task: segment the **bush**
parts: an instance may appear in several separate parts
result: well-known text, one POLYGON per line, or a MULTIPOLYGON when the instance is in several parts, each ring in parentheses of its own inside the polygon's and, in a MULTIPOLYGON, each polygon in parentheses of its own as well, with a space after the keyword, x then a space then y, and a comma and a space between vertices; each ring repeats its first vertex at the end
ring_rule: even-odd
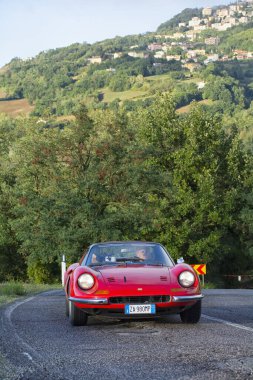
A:
POLYGON ((43 264, 39 262, 35 262, 37 263, 31 263, 28 267, 28 276, 30 280, 36 284, 41 284, 46 283, 50 284, 55 282, 55 281, 59 280, 60 276, 60 269, 58 264, 56 263, 51 263, 43 264))
POLYGON ((19 296, 27 294, 22 283, 11 281, 11 282, 0 284, 0 295, 9 295, 7 296, 13 295, 17 295, 19 296))

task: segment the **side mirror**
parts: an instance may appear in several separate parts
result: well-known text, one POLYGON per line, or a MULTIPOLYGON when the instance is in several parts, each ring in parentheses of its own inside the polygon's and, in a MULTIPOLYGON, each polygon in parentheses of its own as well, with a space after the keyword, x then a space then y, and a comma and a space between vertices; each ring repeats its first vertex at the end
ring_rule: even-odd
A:
POLYGON ((183 257, 177 259, 177 264, 185 263, 184 262, 184 261, 183 257))

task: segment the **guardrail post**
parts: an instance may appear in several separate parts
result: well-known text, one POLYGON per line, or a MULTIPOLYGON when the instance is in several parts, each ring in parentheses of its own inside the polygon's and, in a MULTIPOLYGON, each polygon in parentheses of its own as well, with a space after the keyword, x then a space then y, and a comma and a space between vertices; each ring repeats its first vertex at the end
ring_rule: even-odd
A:
POLYGON ((64 286, 64 275, 66 271, 66 262, 65 255, 62 255, 61 270, 61 274, 62 286, 64 286))

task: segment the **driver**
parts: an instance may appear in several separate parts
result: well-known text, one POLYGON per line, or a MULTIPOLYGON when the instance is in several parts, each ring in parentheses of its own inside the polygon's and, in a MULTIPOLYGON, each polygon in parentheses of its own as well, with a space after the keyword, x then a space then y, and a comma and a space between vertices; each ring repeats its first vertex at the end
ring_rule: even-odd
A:
POLYGON ((143 248, 136 251, 136 255, 141 261, 148 262, 146 261, 151 262, 152 260, 152 255, 151 253, 146 251, 147 250, 143 248))

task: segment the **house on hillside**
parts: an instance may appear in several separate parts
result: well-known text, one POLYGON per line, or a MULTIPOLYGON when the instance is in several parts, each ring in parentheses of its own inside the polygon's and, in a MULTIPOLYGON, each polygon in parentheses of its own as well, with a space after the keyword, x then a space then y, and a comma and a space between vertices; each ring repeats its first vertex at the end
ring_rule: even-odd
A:
POLYGON ((181 56, 179 55, 166 55, 166 60, 168 61, 177 60, 175 61, 180 61, 181 60, 181 56))
POLYGON ((131 51, 126 54, 129 56, 135 58, 148 58, 149 56, 150 55, 144 52, 141 52, 131 51))
POLYGON ((233 26, 231 23, 213 23, 211 26, 212 28, 217 30, 220 31, 225 31, 233 26))
POLYGON ((228 16, 229 16, 229 9, 227 8, 223 8, 221 9, 217 9, 216 12, 217 17, 224 18, 228 16))
POLYGON ((186 36, 190 41, 194 41, 195 40, 197 36, 200 31, 192 30, 190 30, 186 32, 186 36))
POLYGON ((219 60, 219 55, 217 54, 212 54, 208 55, 206 60, 204 62, 205 65, 211 62, 215 62, 219 60))
POLYGON ((158 51, 156 51, 155 55, 154 53, 154 58, 159 59, 160 59, 165 57, 165 52, 162 50, 158 51))
POLYGON ((116 52, 114 53, 113 54, 113 59, 117 59, 122 57, 123 56, 123 52, 116 52))
POLYGON ((198 70, 202 67, 201 64, 197 63, 190 62, 192 63, 186 63, 182 66, 187 69, 191 72, 191 73, 198 70))
POLYGON ((178 33, 175 33, 169 37, 172 39, 180 39, 185 38, 185 34, 183 33, 182 33, 176 32, 178 33))
POLYGON ((102 62, 102 57, 98 56, 94 56, 90 58, 88 58, 88 61, 92 64, 101 64, 102 62))
POLYGON ((158 51, 162 49, 162 44, 154 43, 148 45, 148 50, 153 51, 157 51, 158 49, 158 51))
POLYGON ((204 17, 207 16, 211 16, 213 12, 211 7, 205 7, 207 8, 203 8, 202 13, 202 14, 204 17))
POLYGON ((220 39, 217 35, 217 37, 210 37, 205 39, 205 44, 208 45, 218 45, 220 41, 220 39))

